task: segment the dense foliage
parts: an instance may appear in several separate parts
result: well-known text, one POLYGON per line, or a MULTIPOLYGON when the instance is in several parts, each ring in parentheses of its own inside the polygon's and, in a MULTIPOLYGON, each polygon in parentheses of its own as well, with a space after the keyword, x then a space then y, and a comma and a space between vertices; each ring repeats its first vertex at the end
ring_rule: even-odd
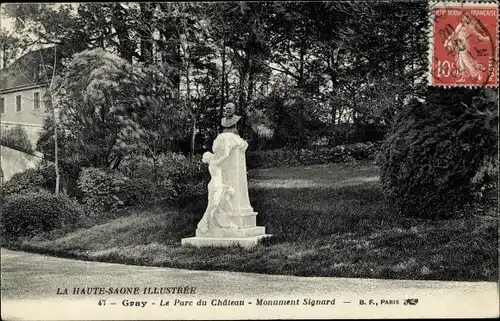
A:
POLYGON ((63 194, 56 195, 45 191, 39 191, 37 192, 28 192, 16 195, 9 196, 6 200, 2 210, 2 233, 7 237, 16 237, 31 236, 56 229, 67 228, 77 224, 84 214, 78 204, 67 196, 63 194))
POLYGON ((78 186, 83 195, 83 203, 94 209, 102 211, 111 211, 130 206, 148 204, 152 202, 179 202, 193 196, 200 196, 206 192, 206 185, 208 181, 208 172, 205 165, 199 160, 190 160, 181 155, 173 154, 159 155, 155 160, 142 156, 131 157, 124 160, 119 170, 102 169, 93 167, 82 170, 78 182, 78 186))
MULTIPOLYGON (((42 162, 39 166, 14 174, 8 181, 4 183, 2 189, 4 195, 23 193, 27 191, 32 191, 45 190, 51 192, 55 192, 55 172, 53 163, 42 162)), ((65 193, 72 197, 81 198, 81 194, 77 187, 77 181, 79 173, 81 169, 78 164, 65 162, 60 167, 60 184, 61 182, 60 191, 65 193)))
POLYGON ((414 102, 399 115, 390 134, 382 147, 382 183, 384 189, 402 214, 424 218, 446 218, 458 215, 466 204, 470 204, 498 179, 497 142, 498 110, 496 106, 496 96, 493 91, 462 90, 436 91, 426 103, 414 102))
POLYGON ((143 180, 149 182, 150 186, 150 191, 154 193, 155 200, 160 201, 179 201, 192 196, 198 196, 205 193, 209 177, 207 166, 201 162, 199 157, 191 159, 179 154, 169 153, 159 155, 153 159, 139 155, 125 159, 120 169, 126 176, 136 180, 143 180))
POLYGON ((30 154, 34 153, 32 145, 24 128, 20 126, 15 126, 4 130, 3 128, 0 137, 0 145, 1 145, 20 151, 30 154))
POLYGON ((61 78, 66 97, 59 105, 72 108, 74 135, 68 142, 95 167, 107 165, 117 168, 124 152, 139 148, 143 153, 200 152, 209 147, 218 130, 224 104, 229 101, 235 101, 239 114, 243 115, 242 133, 252 146, 265 149, 287 147, 302 148, 320 138, 328 140, 334 145, 382 139, 394 117, 409 97, 422 95, 427 62, 428 34, 428 4, 424 2, 404 2, 397 6, 384 2, 298 3, 282 2, 170 3, 86 3, 55 5, 45 4, 7 5, 5 13, 16 21, 12 34, 3 34, 6 57, 13 57, 28 49, 24 40, 37 33, 41 45, 57 44, 61 65, 55 72, 61 78), (266 117, 253 117, 257 109, 266 117))
POLYGON ((101 211, 108 211, 116 209, 125 205, 124 199, 121 196, 123 188, 129 179, 122 174, 118 172, 110 170, 105 170, 97 168, 88 168, 81 171, 77 185, 83 194, 83 202, 89 206, 101 211))

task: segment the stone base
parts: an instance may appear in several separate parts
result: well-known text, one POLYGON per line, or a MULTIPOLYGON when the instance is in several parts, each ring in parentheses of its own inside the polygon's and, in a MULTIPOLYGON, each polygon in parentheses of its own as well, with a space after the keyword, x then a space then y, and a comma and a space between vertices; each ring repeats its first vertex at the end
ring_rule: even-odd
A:
POLYGON ((189 245, 197 247, 205 247, 209 246, 220 247, 240 246, 246 248, 251 248, 257 245, 262 239, 267 238, 273 236, 269 234, 260 235, 248 237, 197 237, 183 238, 180 243, 184 246, 189 245))
POLYGON ((252 227, 231 229, 233 228, 217 228, 204 230, 196 229, 196 237, 201 237, 224 238, 243 238, 257 236, 265 234, 265 227, 261 226, 256 226, 252 227))
POLYGON ((233 213, 226 213, 228 221, 224 223, 236 225, 239 229, 251 228, 256 226, 256 217, 258 213, 254 212, 252 208, 246 209, 248 208, 244 208, 237 211, 233 213))

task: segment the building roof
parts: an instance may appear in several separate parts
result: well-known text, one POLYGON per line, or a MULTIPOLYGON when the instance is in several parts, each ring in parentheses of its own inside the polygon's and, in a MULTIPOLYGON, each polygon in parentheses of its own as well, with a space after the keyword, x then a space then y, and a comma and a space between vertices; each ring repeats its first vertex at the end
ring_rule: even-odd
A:
POLYGON ((21 89, 30 86, 43 84, 45 81, 45 74, 49 77, 51 76, 54 60, 54 47, 50 47, 34 51, 28 53, 18 59, 8 67, 0 70, 0 92, 17 88, 21 89), (45 64, 46 68, 42 68, 45 64))

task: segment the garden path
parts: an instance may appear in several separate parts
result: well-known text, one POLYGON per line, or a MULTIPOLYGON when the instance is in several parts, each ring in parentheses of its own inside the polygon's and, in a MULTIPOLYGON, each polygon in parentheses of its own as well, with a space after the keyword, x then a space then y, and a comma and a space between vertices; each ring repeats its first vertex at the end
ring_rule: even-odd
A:
POLYGON ((1 249, 1 276, 2 320, 27 319, 54 319, 64 313, 64 319, 140 319, 144 318, 169 319, 187 318, 186 311, 192 315, 201 312, 202 307, 158 307, 160 299, 167 300, 182 299, 195 301, 205 299, 208 303, 203 312, 203 319, 259 318, 319 317, 326 314, 330 317, 375 316, 379 313, 395 317, 407 316, 422 317, 447 315, 457 317, 471 316, 482 317, 498 316, 498 293, 496 282, 460 282, 362 279, 284 276, 216 271, 196 271, 166 268, 136 266, 73 260, 1 249), (58 287, 62 292, 65 287, 70 293, 74 287, 136 287, 168 287, 187 286, 196 287, 196 294, 154 296, 150 295, 118 295, 114 296, 84 295, 57 295, 58 287), (296 306, 280 307, 256 306, 257 299, 274 299, 299 299, 301 303, 305 299, 336 298, 336 306, 296 306), (246 307, 211 307, 212 299, 244 299, 246 307), (148 301, 148 305, 156 302, 157 306, 123 308, 123 299, 148 301), (399 300, 399 305, 359 306, 359 300, 379 302, 383 300, 399 300), (406 298, 419 298, 419 304, 412 306, 402 304, 406 298), (108 307, 98 306, 98 300, 108 299, 108 307), (114 300, 117 306, 109 305, 114 300), (427 309, 431 304, 434 309, 427 309))

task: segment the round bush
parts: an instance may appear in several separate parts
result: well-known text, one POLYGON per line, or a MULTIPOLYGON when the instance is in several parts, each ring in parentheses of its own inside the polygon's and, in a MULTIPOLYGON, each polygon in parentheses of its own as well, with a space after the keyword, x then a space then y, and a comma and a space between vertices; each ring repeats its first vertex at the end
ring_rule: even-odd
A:
POLYGON ((415 101, 400 113, 382 148, 380 159, 382 173, 381 178, 383 189, 399 211, 404 215, 415 217, 436 219, 453 217, 462 212, 465 205, 473 203, 477 191, 481 190, 487 182, 482 174, 496 153, 497 137, 495 129, 499 117, 488 108, 494 108, 495 103, 490 100, 470 94, 460 96, 461 92, 448 92, 448 99, 443 99, 444 93, 440 95, 440 101, 429 99, 426 104, 415 101))
POLYGON ((143 178, 132 178, 124 181, 118 194, 119 198, 123 200, 124 206, 130 206, 146 204, 154 200, 155 192, 155 187, 154 183, 150 180, 143 178))
POLYGON ((12 176, 10 180, 5 183, 2 188, 3 194, 6 196, 13 194, 17 194, 30 191, 47 190, 54 191, 55 187, 55 176, 54 169, 53 165, 51 166, 43 166, 38 168, 34 168, 28 169, 23 172, 17 173, 12 176))
POLYGON ((42 232, 52 231, 51 230, 76 226, 83 214, 82 210, 77 203, 64 194, 52 194, 48 192, 43 191, 39 192, 29 192, 17 195, 12 195, 7 198, 3 208, 2 223, 2 232, 9 237, 32 236, 42 232))
POLYGON ((120 172, 95 168, 87 168, 81 171, 78 182, 78 186, 83 194, 83 202, 88 205, 100 210, 107 211, 113 210, 126 205, 120 194, 126 181, 130 180, 120 172))

